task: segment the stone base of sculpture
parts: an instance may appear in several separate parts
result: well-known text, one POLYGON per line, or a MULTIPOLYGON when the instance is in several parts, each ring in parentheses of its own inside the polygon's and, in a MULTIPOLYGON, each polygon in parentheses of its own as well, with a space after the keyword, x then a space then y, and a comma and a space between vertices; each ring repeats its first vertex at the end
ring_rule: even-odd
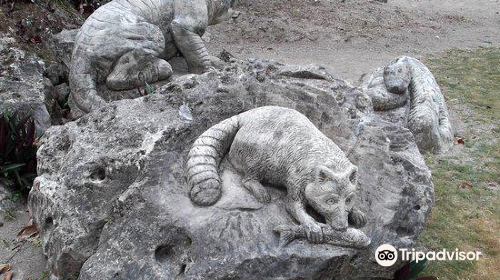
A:
MULTIPOLYGON (((377 264, 374 258, 376 247, 387 242, 398 248, 412 248, 423 228, 433 202, 433 187, 430 173, 409 130, 403 126, 382 120, 374 114, 370 99, 363 91, 333 77, 319 67, 300 67, 259 60, 239 61, 230 59, 225 70, 180 77, 156 90, 154 94, 140 98, 113 102, 73 122, 50 128, 41 141, 39 152, 39 173, 29 198, 30 211, 40 229, 42 247, 47 257, 52 279, 106 280, 148 279, 391 279, 399 264, 386 268, 377 264), (223 160, 218 171, 222 182, 220 198, 210 206, 202 206, 192 202, 186 174, 186 166, 192 145, 205 131, 224 120, 261 106, 278 106, 292 109, 303 115, 326 137, 332 141, 358 170, 357 180, 359 188, 352 204, 366 215, 366 224, 358 229, 351 226, 341 234, 323 227, 323 243, 311 242, 306 230, 287 210, 287 188, 263 182, 270 199, 262 201, 242 185, 241 170, 233 172, 223 160)), ((320 223, 328 222, 317 210, 306 207, 306 213, 320 223)))

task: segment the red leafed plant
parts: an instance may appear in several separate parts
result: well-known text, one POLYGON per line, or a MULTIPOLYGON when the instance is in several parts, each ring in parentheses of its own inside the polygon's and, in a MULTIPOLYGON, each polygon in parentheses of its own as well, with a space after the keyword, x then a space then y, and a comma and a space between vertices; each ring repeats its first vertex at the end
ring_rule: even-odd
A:
POLYGON ((21 116, 16 112, 12 113, 6 110, 0 118, 0 183, 10 187, 15 187, 24 193, 28 192, 32 185, 33 181, 36 176, 36 164, 37 140, 35 130, 35 122, 30 113, 21 116))
POLYGON ((418 275, 424 270, 427 259, 425 259, 417 263, 417 262, 413 261, 408 263, 396 272, 394 277, 393 280, 437 280, 437 278, 433 276, 431 276, 419 277, 418 275))

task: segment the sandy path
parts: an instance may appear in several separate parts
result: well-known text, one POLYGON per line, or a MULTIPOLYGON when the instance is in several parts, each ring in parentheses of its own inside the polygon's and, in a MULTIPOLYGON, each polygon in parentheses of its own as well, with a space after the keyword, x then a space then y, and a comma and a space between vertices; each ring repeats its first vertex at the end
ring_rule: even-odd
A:
MULTIPOLYGON (((315 42, 304 40, 293 42, 272 42, 268 44, 263 44, 258 42, 248 43, 242 43, 217 36, 217 32, 231 30, 230 28, 225 29, 218 26, 209 28, 213 38, 208 44, 213 53, 218 53, 223 47, 239 58, 248 58, 252 57, 276 59, 285 63, 300 64, 316 63, 324 66, 340 76, 353 82, 357 81, 362 74, 372 69, 383 65, 395 57, 402 55, 418 57, 443 51, 452 48, 500 47, 500 0, 389 0, 389 4, 383 4, 367 1, 362 6, 357 6, 358 10, 355 15, 362 18, 364 14, 371 13, 372 8, 383 9, 380 13, 400 10, 404 14, 417 14, 422 23, 433 22, 431 26, 420 26, 413 24, 386 31, 380 29, 382 36, 376 34, 367 38, 363 34, 332 39, 319 39, 315 42), (442 17, 456 19, 456 21, 445 21, 442 17)), ((249 15, 252 7, 248 7, 248 11, 242 11, 242 22, 249 15)), ((330 33, 335 34, 336 30, 330 27, 330 33)), ((236 23, 224 23, 229 26, 236 23)), ((318 17, 322 16, 319 12, 318 17)))

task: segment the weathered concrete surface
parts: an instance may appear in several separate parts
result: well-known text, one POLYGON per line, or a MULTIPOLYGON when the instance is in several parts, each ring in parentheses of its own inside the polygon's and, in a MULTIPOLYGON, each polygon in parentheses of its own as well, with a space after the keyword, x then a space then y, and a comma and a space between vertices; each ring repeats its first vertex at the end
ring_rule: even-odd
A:
POLYGON ((431 175, 420 154, 411 133, 404 127, 381 120, 373 114, 370 99, 360 90, 332 77, 318 67, 294 67, 259 61, 239 62, 229 58, 225 70, 198 75, 183 76, 157 90, 153 95, 137 99, 116 101, 71 123, 49 129, 41 141, 38 175, 29 198, 29 207, 41 230, 42 246, 48 257, 53 279, 373 279, 391 279, 396 266, 383 268, 374 261, 374 250, 382 243, 389 243, 397 247, 411 247, 423 228, 433 200, 431 175), (368 224, 360 229, 373 240, 367 249, 355 250, 325 244, 313 245, 302 239, 294 241, 284 248, 278 248, 279 237, 272 231, 276 226, 296 224, 284 208, 285 189, 272 188, 270 204, 261 204, 243 188, 235 174, 223 173, 223 197, 212 207, 197 207, 189 201, 184 165, 191 145, 200 134, 219 121, 247 110, 265 105, 275 105, 292 108, 307 116, 322 132, 336 143, 359 169, 360 192, 356 197, 355 205, 368 216, 368 224))

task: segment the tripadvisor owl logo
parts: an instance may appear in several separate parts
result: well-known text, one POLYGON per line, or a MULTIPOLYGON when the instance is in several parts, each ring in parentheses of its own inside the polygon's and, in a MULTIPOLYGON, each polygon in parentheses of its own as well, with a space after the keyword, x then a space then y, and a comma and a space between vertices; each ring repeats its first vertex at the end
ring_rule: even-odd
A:
POLYGON ((477 261, 482 255, 482 253, 477 251, 473 252, 469 252, 459 251, 458 247, 454 251, 452 250, 443 249, 439 251, 429 251, 425 252, 414 250, 416 249, 399 248, 399 253, 392 245, 384 244, 379 246, 375 252, 375 258, 378 264, 382 266, 387 267, 394 265, 398 259, 398 254, 402 261, 414 261, 417 263, 424 260, 451 261, 463 261, 467 260, 470 261, 474 260, 477 261))
POLYGON ((376 251, 375 254, 375 258, 378 264, 385 267, 391 266, 396 262, 398 258, 398 254, 396 249, 391 245, 387 244, 382 244, 384 245, 379 246, 376 251))

